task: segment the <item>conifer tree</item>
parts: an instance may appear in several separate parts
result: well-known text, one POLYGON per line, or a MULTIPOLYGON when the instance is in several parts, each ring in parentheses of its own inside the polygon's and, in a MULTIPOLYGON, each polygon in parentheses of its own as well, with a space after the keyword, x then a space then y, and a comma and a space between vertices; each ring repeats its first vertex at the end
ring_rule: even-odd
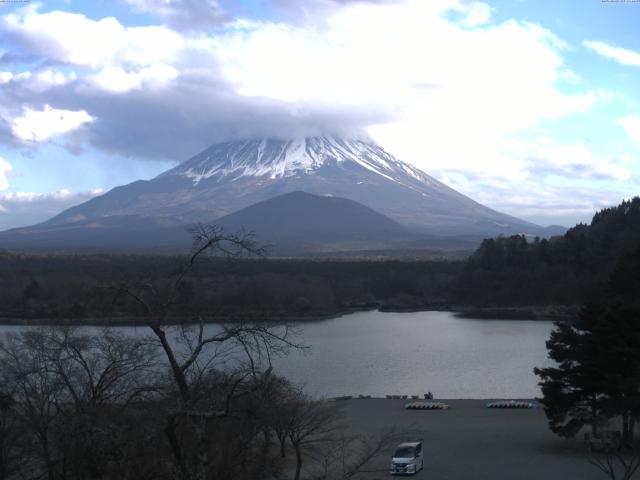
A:
POLYGON ((541 378, 542 402, 551 430, 561 436, 572 437, 586 425, 590 425, 593 434, 597 434, 598 424, 610 420, 618 419, 623 442, 629 444, 633 440, 635 419, 640 416, 640 273, 640 248, 635 253, 621 258, 610 278, 608 293, 602 304, 586 306, 582 310, 578 320, 575 324, 557 323, 547 344, 550 358, 556 362, 557 366, 546 368, 537 368, 533 371, 541 378))

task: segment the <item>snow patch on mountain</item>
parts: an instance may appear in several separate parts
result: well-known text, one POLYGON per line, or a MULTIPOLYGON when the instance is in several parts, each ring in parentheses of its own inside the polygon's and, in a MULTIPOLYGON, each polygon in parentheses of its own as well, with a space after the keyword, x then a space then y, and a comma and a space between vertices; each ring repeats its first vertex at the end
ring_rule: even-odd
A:
POLYGON ((277 140, 253 140, 228 142, 214 145, 203 152, 160 176, 178 175, 190 178, 195 186, 205 179, 214 178, 219 181, 234 180, 244 177, 264 177, 275 179, 314 174, 323 167, 334 166, 342 167, 351 162, 391 181, 405 185, 402 177, 408 175, 417 181, 427 183, 438 188, 445 186, 415 168, 402 162, 386 152, 380 146, 358 140, 346 140, 329 137, 311 137, 287 141, 277 140))

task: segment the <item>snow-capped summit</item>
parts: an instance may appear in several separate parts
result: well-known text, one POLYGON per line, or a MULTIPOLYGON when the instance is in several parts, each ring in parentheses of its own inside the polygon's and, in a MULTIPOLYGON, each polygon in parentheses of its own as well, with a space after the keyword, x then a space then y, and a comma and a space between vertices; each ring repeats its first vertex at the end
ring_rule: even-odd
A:
POLYGON ((309 137, 291 140, 259 139, 226 142, 213 145, 190 159, 148 181, 138 181, 114 189, 105 194, 66 211, 46 223, 50 226, 110 217, 152 218, 164 224, 188 224, 196 221, 209 222, 259 202, 291 192, 300 191, 316 195, 340 197, 356 201, 411 229, 433 234, 473 234, 488 235, 518 233, 544 234, 540 227, 490 209, 461 194, 416 168, 399 160, 376 144, 360 140, 331 137, 309 137))
POLYGON ((309 137, 285 141, 272 139, 252 140, 216 144, 175 168, 164 173, 160 176, 182 175, 192 179, 195 185, 205 179, 214 178, 218 181, 243 177, 266 177, 274 179, 303 175, 312 175, 323 167, 340 166, 352 162, 394 182, 395 176, 409 176, 435 185, 439 183, 419 170, 397 159, 388 153, 380 146, 359 140, 347 140, 330 137, 309 137))

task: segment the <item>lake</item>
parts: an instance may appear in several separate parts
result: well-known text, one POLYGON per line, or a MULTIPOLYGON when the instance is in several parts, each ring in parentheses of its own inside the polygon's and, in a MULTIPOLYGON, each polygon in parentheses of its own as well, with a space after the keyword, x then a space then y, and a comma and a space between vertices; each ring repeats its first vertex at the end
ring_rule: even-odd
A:
POLYGON ((535 366, 551 365, 552 361, 547 358, 545 343, 552 328, 552 323, 544 321, 467 319, 457 317, 452 312, 431 312, 410 313, 361 312, 319 322, 303 324, 301 328, 301 336, 311 348, 307 355, 297 354, 275 362, 277 370, 295 381, 305 384, 311 393, 329 395, 352 395, 421 394, 430 391, 440 398, 506 398, 539 396, 537 378, 532 371, 535 366))
MULTIPOLYGON (((532 398, 540 394, 533 367, 553 365, 547 357, 545 344, 553 325, 546 321, 469 319, 457 317, 453 312, 433 312, 398 313, 370 311, 356 313, 321 321, 298 324, 299 340, 311 347, 305 352, 294 352, 287 357, 273 360, 275 371, 306 387, 307 392, 316 396, 362 395, 383 396, 389 394, 422 395, 429 390, 438 398, 532 398)), ((139 336, 147 331, 141 327, 120 327, 139 336)), ((24 327, 0 326, 0 332, 15 331, 24 327)))

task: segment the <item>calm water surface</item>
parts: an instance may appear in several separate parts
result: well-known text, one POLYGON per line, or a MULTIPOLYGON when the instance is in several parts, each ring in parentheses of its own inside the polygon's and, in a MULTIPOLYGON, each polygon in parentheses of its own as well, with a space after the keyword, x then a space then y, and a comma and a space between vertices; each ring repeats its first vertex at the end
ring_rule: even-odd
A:
POLYGON ((315 323, 304 324, 301 329, 301 336, 311 348, 307 355, 297 354, 276 362, 276 366, 285 376, 305 384, 311 393, 329 395, 352 395, 421 394, 430 391, 440 398, 494 398, 533 397, 540 394, 536 378, 532 371, 534 367, 553 364, 546 356, 545 343, 552 328, 552 322, 513 320, 485 320, 457 318, 452 312, 423 312, 409 313, 363 312, 315 323))
MULTIPOLYGON (((467 319, 459 318, 450 312, 421 312, 411 313, 361 312, 327 320, 301 324, 298 329, 300 340, 310 347, 306 353, 294 352, 287 357, 274 360, 275 371, 304 386, 309 393, 320 396, 355 395, 419 394, 430 391, 440 398, 528 398, 540 395, 537 380, 532 371, 535 366, 551 365, 551 361, 546 357, 545 343, 552 328, 552 323, 543 321, 467 319)), ((146 332, 144 328, 122 327, 129 332, 140 335, 146 332)), ((0 327, 0 332, 15 331, 23 327, 0 327)))

